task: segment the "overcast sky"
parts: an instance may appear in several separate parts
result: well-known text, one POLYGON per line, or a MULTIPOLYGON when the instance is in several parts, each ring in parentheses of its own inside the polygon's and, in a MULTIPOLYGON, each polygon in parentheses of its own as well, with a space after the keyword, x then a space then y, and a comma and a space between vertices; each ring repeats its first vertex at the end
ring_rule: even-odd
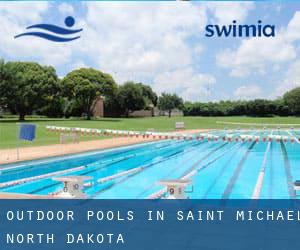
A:
POLYGON ((287 90, 300 84, 300 4, 290 2, 283 4, 276 2, 271 3, 205 2, 95 2, 0 2, 0 20, 2 28, 0 39, 0 56, 6 60, 17 60, 36 61, 43 64, 54 65, 60 78, 77 67, 92 67, 110 73, 120 85, 128 79, 149 84, 158 92, 176 92, 186 100, 201 101, 227 99, 274 98, 281 95, 287 90), (262 20, 263 24, 276 24, 276 38, 206 38, 204 29, 207 24, 228 24, 234 20, 242 24, 256 24, 258 20, 262 20), (36 38, 25 37, 14 39, 15 35, 24 32, 27 26, 39 23, 48 23, 64 26, 64 18, 70 14, 77 20, 73 28, 84 28, 80 39, 67 43, 56 43, 36 38))

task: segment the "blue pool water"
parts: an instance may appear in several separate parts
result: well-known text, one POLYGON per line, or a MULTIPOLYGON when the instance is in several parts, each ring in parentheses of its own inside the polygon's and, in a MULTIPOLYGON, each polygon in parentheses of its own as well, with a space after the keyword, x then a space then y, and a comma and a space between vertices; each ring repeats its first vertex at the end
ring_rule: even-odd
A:
MULTIPOLYGON (((136 198, 140 199, 147 198, 163 189, 158 183, 162 179, 177 179, 193 173, 190 177, 192 185, 186 189, 194 191, 187 195, 191 198, 254 198, 297 198, 293 183, 300 178, 300 145, 296 140, 294 143, 274 140, 263 142, 262 139, 258 142, 246 140, 236 142, 234 138, 239 132, 233 131, 225 133, 233 135, 233 142, 220 140, 216 141, 180 140, 166 140, 110 150, 61 157, 1 166, 0 179, 0 184, 31 177, 36 177, 47 174, 53 174, 50 176, 19 183, 0 188, 0 192, 21 193, 25 194, 46 195, 56 193, 62 190, 64 184, 53 180, 53 177, 62 176, 88 176, 92 178, 84 191, 89 198, 99 199, 114 198, 136 198), (104 178, 115 175, 121 173, 125 174, 104 182, 98 182, 104 178), (258 179, 263 174, 262 180, 259 185, 258 179), (58 173, 65 170, 69 170, 69 173, 58 173), (138 168, 134 173, 127 171, 138 168)), ((275 131, 251 131, 251 135, 257 135, 261 138, 270 134, 285 136, 295 136, 295 140, 300 134, 296 131, 275 131)), ((214 131, 214 135, 223 135, 226 131, 214 131)))

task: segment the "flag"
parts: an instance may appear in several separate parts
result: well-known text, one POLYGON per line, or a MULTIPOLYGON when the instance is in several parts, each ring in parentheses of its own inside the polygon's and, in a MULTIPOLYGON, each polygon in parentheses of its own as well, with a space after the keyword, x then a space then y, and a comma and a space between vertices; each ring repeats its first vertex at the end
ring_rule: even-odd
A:
POLYGON ((36 133, 36 125, 34 124, 21 124, 20 126, 19 135, 19 139, 30 141, 33 141, 35 139, 36 133))

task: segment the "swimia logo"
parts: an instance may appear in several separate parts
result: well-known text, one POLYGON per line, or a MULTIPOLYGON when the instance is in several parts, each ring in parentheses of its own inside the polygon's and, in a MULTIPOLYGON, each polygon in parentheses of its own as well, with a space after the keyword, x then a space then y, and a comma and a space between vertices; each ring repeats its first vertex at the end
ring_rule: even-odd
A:
POLYGON ((77 39, 81 37, 79 36, 74 36, 74 35, 79 33, 84 29, 69 29, 74 26, 75 22, 75 19, 71 16, 69 16, 65 18, 64 22, 66 27, 62 27, 50 24, 37 24, 26 27, 27 30, 37 29, 35 31, 31 31, 19 34, 14 37, 15 39, 26 36, 30 36, 37 37, 51 41, 56 42, 69 42, 77 39))
POLYGON ((205 36, 208 37, 215 37, 213 36, 220 37, 275 37, 275 25, 265 24, 263 24, 261 20, 257 20, 257 24, 246 24, 240 25, 242 24, 237 24, 237 20, 233 20, 231 24, 227 25, 210 25, 212 24, 207 25, 205 30, 206 30, 205 36))

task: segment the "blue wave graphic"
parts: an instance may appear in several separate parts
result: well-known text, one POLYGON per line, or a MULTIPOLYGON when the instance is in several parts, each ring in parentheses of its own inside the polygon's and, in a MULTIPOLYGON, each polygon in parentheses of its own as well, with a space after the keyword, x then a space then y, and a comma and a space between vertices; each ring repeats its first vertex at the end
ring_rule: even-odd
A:
POLYGON ((65 38, 56 36, 41 32, 26 32, 28 33, 23 33, 15 36, 14 38, 18 38, 24 36, 34 36, 38 37, 52 41, 57 42, 67 42, 75 40, 81 37, 79 36, 78 36, 70 38, 65 38))
POLYGON ((68 35, 75 34, 80 32, 84 29, 70 29, 70 27, 74 26, 75 22, 75 19, 71 16, 69 16, 65 18, 64 22, 67 28, 61 27, 56 25, 48 24, 37 24, 26 27, 27 30, 36 29, 41 30, 39 31, 35 31, 25 32, 15 36, 15 39, 20 37, 27 36, 34 36, 48 40, 56 42, 67 42, 75 40, 79 38, 80 38, 80 36, 72 37, 68 37, 68 35), (50 34, 48 33, 46 32, 50 32, 50 34))
POLYGON ((70 30, 72 29, 66 29, 55 25, 47 24, 35 24, 37 25, 33 25, 26 28, 27 29, 37 28, 52 32, 56 34, 65 35, 74 34, 82 31, 82 29, 70 30))

